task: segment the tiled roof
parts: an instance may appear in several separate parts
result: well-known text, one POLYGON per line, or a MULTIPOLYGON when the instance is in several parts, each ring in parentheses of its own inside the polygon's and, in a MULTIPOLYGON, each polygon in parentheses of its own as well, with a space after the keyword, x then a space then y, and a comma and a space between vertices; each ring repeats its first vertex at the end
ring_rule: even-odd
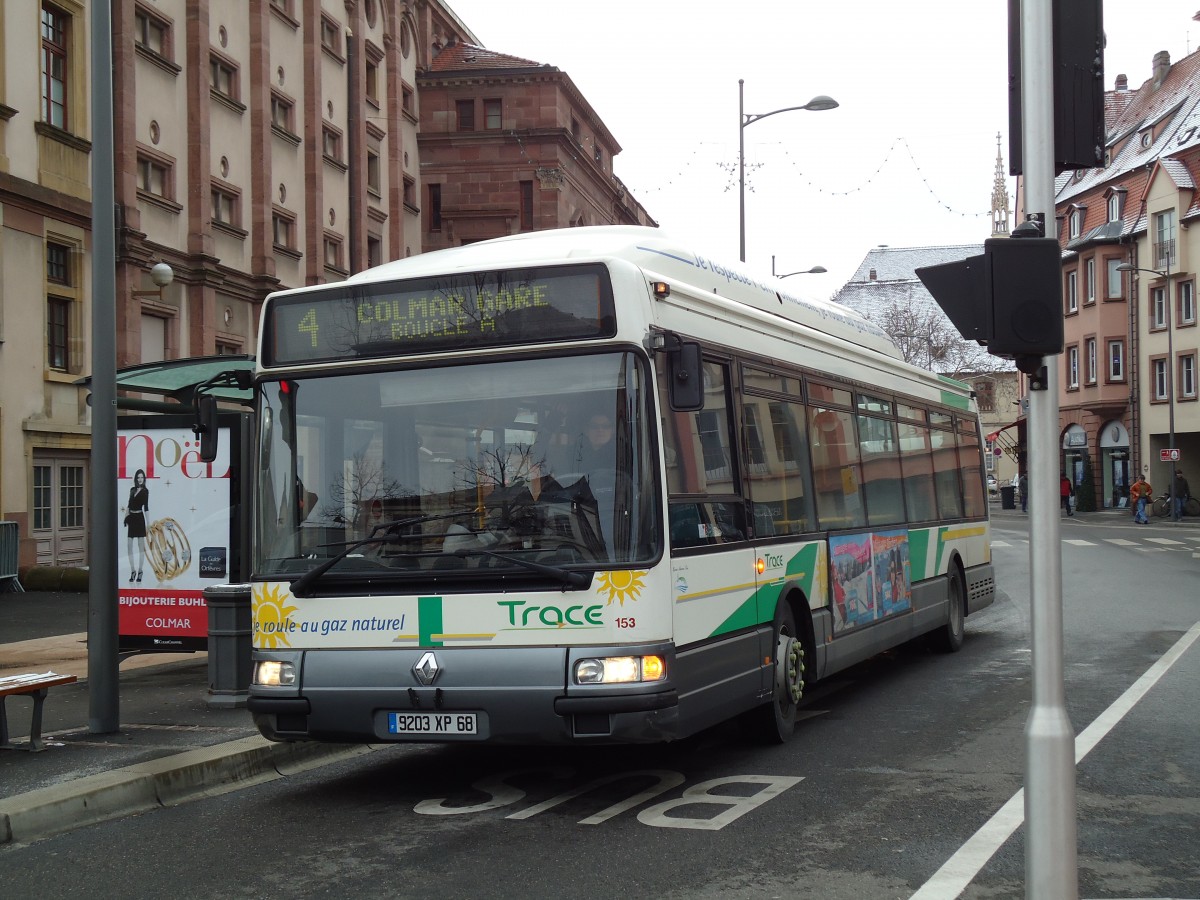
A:
POLYGON ((513 69, 544 68, 552 70, 554 67, 526 59, 497 52, 471 44, 462 42, 455 42, 444 47, 433 59, 428 70, 431 73, 445 73, 463 71, 513 69))
POLYGON ((878 247, 869 251, 853 276, 850 283, 871 281, 870 271, 875 269, 875 281, 911 280, 915 278, 914 272, 916 268, 960 260, 983 252, 982 244, 904 248, 878 247))
POLYGON ((1162 168, 1167 173, 1178 188, 1194 189, 1196 185, 1191 173, 1183 162, 1174 158, 1168 158, 1161 161, 1162 168))

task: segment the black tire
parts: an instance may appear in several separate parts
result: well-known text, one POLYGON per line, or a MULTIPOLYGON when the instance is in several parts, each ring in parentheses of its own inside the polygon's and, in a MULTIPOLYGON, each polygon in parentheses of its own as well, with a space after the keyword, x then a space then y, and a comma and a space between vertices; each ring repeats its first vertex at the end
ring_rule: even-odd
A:
POLYGON ((948 622, 930 634, 930 644, 936 650, 947 653, 957 652, 963 645, 965 634, 965 592, 962 573, 956 566, 952 566, 948 576, 947 590, 948 594, 948 622))
POLYGON ((773 684, 771 701, 752 710, 757 730, 764 741, 771 743, 787 743, 794 730, 797 708, 804 687, 805 655, 802 641, 798 634, 793 613, 786 599, 782 598, 778 601, 773 626, 773 684))

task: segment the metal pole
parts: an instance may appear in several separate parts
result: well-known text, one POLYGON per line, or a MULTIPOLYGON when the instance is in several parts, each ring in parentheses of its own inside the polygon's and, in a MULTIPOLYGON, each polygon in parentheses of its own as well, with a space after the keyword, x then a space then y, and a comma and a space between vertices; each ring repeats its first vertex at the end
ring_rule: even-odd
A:
MULTIPOLYGON (((1025 730, 1027 754, 1025 793, 1026 833, 1026 898, 1065 900, 1078 897, 1074 733, 1066 710, 1063 671, 1062 568, 1058 502, 1058 414, 1059 356, 1044 358, 1045 372, 1043 390, 1031 389, 1029 414, 1031 523, 1031 619, 1033 703, 1025 730)), ((1023 152, 1028 213, 1054 223, 1054 173, 1052 0, 1021 0, 1021 59, 1023 152)))
MULTIPOLYGON (((1175 449, 1174 378, 1173 334, 1173 302, 1170 281, 1171 258, 1174 251, 1174 238, 1166 258, 1165 275, 1166 279, 1165 288, 1167 339, 1168 346, 1167 373, 1168 420, 1169 433, 1168 449, 1175 449)), ((1178 522, 1178 503, 1176 497, 1176 461, 1168 458, 1170 482, 1169 502, 1172 522, 1178 522)))
POLYGON ((743 92, 744 80, 739 78, 739 159, 739 233, 740 261, 745 262, 746 255, 745 250, 745 213, 744 156, 744 131, 745 123, 743 99, 743 92))
POLYGON ((115 206, 112 67, 112 23, 111 0, 96 0, 91 9, 92 171, 92 430, 89 557, 88 656, 89 730, 94 733, 112 733, 119 729, 118 615, 116 566, 117 546, 116 446, 117 442, 115 283, 115 206))

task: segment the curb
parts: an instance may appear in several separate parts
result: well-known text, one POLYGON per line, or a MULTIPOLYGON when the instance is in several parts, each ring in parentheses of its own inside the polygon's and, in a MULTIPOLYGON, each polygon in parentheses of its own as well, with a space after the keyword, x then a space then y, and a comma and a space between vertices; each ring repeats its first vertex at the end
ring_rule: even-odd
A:
POLYGON ((369 745, 335 745, 316 743, 273 743, 258 735, 158 759, 32 791, 0 800, 0 846, 12 843, 27 843, 89 825, 161 807, 170 806, 299 773, 331 763, 373 752, 377 747, 369 745))

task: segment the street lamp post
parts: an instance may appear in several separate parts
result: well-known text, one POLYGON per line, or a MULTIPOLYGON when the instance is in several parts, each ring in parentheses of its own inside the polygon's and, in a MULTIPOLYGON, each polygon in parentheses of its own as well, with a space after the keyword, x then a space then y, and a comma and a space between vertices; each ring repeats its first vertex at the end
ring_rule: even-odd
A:
POLYGON ((833 109, 839 106, 837 101, 827 95, 817 95, 804 105, 773 110, 763 114, 744 114, 744 79, 739 79, 739 214, 740 260, 745 263, 745 200, 744 129, 749 125, 766 117, 787 111, 802 110, 819 111, 833 109))
MULTIPOLYGON (((1175 449, 1174 384, 1173 370, 1175 363, 1173 355, 1173 315, 1170 280, 1170 255, 1165 256, 1166 264, 1165 271, 1135 266, 1129 263, 1119 264, 1116 270, 1126 272, 1149 272, 1164 279, 1164 299, 1167 336, 1166 387, 1168 406, 1168 449, 1175 449)), ((1178 522, 1178 503, 1176 499, 1176 461, 1169 459, 1169 478, 1170 482, 1169 501, 1172 522, 1178 522)))
POLYGON ((771 273, 773 277, 781 278, 785 278, 801 274, 819 274, 826 273, 827 269, 820 265, 816 265, 806 270, 802 270, 785 274, 777 274, 775 266, 775 256, 773 253, 772 258, 772 269, 771 273))

